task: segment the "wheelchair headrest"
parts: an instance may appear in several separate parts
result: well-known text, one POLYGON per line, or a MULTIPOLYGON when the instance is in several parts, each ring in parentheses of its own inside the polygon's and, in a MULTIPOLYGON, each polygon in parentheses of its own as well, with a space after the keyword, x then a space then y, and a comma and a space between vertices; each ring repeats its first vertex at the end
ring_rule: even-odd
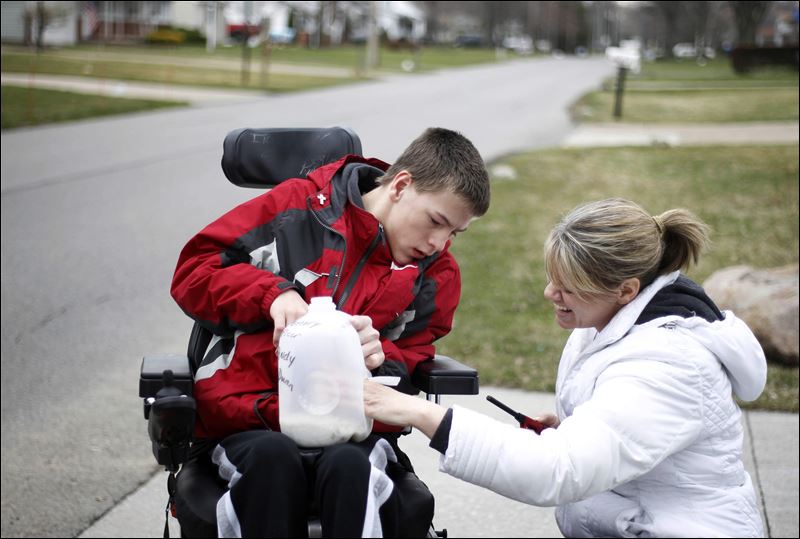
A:
POLYGON ((329 128, 264 128, 260 129, 244 128, 231 131, 225 138, 223 145, 222 167, 225 175, 233 184, 244 187, 263 188, 272 187, 289 178, 305 177, 307 173, 323 165, 334 161, 348 154, 362 155, 362 147, 359 137, 351 129, 342 127, 329 128))

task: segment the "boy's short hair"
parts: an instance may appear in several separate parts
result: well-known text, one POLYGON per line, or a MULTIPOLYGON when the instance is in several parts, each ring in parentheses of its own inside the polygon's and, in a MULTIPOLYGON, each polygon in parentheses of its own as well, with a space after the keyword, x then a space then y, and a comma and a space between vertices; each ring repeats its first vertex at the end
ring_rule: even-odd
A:
POLYGON ((490 189, 488 173, 483 160, 475 147, 468 139, 458 132, 442 128, 428 128, 407 147, 396 161, 378 181, 379 185, 387 183, 404 169, 411 174, 415 188, 420 192, 452 191, 466 201, 475 217, 483 216, 488 210, 490 201, 490 189))

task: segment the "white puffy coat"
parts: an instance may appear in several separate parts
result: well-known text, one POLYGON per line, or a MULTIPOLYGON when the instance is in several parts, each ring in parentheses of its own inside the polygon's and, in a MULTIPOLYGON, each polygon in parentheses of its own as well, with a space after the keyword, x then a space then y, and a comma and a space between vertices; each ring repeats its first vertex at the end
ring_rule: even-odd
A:
POLYGON ((724 320, 711 323, 700 317, 665 316, 640 325, 633 324, 658 290, 676 281, 679 271, 658 279, 618 313, 600 333, 591 328, 573 330, 559 364, 555 401, 561 425, 539 435, 455 406, 447 449, 440 461, 440 470, 520 501, 538 506, 558 505, 556 516, 560 529, 568 537, 612 536, 633 537, 751 537, 764 536, 752 482, 742 463, 743 430, 740 410, 732 397, 732 390, 743 400, 753 400, 762 392, 766 378, 766 364, 762 349, 747 325, 727 311, 724 320))

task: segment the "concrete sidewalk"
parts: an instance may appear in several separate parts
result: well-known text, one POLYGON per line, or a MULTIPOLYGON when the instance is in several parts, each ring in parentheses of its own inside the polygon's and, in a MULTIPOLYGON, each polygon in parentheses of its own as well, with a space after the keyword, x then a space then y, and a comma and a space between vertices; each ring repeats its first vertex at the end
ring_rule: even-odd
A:
POLYGON ((582 124, 569 134, 563 143, 564 147, 610 147, 619 146, 734 145, 797 144, 800 139, 798 133, 799 125, 797 121, 787 122, 763 122, 704 124, 654 124, 610 123, 582 124))
MULTIPOLYGON (((560 537, 552 509, 529 506, 455 479, 438 471, 438 453, 428 447, 426 438, 416 431, 401 441, 401 447, 410 457, 420 478, 428 485, 436 500, 435 525, 437 529, 446 528, 450 537, 560 537)), ((744 441, 745 465, 755 484, 766 532, 769 537, 798 537, 798 422, 798 414, 744 411, 745 436, 744 441)), ((148 482, 82 533, 79 537, 159 537, 163 532, 166 499, 166 474, 159 472, 148 482)), ((443 405, 459 404, 481 412, 505 422, 513 423, 509 416, 484 400, 488 393, 516 409, 533 414, 554 409, 554 394, 490 387, 484 387, 478 396, 444 397, 443 405)), ((179 528, 175 520, 170 518, 171 536, 179 537, 179 528)))
POLYGON ((0 83, 10 85, 58 90, 121 98, 134 98, 186 102, 194 106, 203 106, 259 100, 268 97, 265 92, 254 90, 230 90, 205 87, 194 87, 171 84, 147 83, 112 79, 34 74, 1 73, 0 83))

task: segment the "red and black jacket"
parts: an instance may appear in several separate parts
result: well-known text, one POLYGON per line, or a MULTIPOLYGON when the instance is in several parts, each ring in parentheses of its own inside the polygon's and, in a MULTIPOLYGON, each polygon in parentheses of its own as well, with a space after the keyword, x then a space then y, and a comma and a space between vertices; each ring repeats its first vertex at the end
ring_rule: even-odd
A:
MULTIPOLYGON (((206 227, 187 243, 180 255, 172 283, 172 296, 186 313, 215 334, 195 378, 195 396, 198 406, 197 437, 218 439, 240 431, 263 428, 278 429, 277 359, 272 341, 273 325, 268 311, 275 298, 289 287, 295 289, 308 301, 315 296, 331 296, 339 309, 347 313, 371 316, 374 327, 380 331, 386 361, 374 374, 402 376, 399 389, 416 394, 408 378, 418 363, 434 355, 433 342, 449 332, 460 294, 460 271, 448 248, 413 265, 399 267, 394 264, 379 221, 361 206, 360 190, 368 190, 389 166, 383 162, 351 155, 311 172, 307 178, 287 180, 271 190, 239 206, 206 227)), ((398 429, 375 423, 375 431, 393 431, 398 429)))

